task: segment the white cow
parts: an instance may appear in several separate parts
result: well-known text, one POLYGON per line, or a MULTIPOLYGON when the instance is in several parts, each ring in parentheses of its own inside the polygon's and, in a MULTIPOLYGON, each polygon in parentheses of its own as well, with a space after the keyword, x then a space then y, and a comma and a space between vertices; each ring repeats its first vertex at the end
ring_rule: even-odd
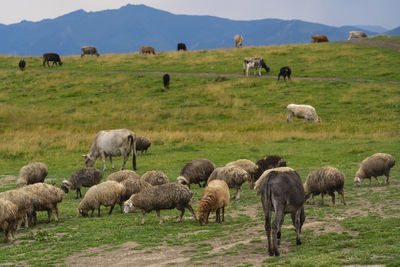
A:
POLYGON ((100 156, 104 165, 103 171, 106 170, 106 157, 109 157, 112 169, 115 169, 112 160, 112 156, 123 156, 123 162, 120 169, 123 170, 130 153, 132 152, 133 169, 136 170, 136 134, 130 130, 124 129, 117 129, 115 130, 105 130, 98 132, 96 136, 88 154, 82 155, 85 159, 85 167, 93 167, 95 162, 100 156))
POLYGON ((313 107, 309 105, 305 105, 289 104, 287 107, 287 123, 291 122, 293 121, 293 117, 302 118, 304 119, 304 123, 306 123, 306 121, 310 122, 310 120, 314 120, 317 125, 321 123, 321 119, 317 114, 314 107, 313 107))
POLYGON ((348 40, 351 40, 353 38, 357 38, 368 37, 367 34, 363 33, 365 32, 359 31, 350 31, 349 33, 348 40))
POLYGON ((254 70, 254 75, 256 75, 256 73, 257 69, 260 77, 261 75, 261 68, 263 68, 268 72, 270 72, 270 68, 266 65, 263 59, 259 57, 248 57, 250 58, 245 58, 243 61, 243 71, 246 76, 248 76, 248 72, 250 68, 253 68, 254 70))

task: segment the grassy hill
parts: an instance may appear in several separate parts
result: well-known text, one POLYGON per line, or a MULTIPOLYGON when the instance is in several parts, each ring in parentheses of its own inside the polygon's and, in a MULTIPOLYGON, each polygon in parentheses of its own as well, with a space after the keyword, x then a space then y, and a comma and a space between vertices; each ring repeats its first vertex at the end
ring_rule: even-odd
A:
MULTIPOLYGON (((145 226, 139 226, 139 214, 120 215, 118 206, 112 216, 106 216, 106 209, 102 208, 102 217, 85 219, 77 215, 77 201, 72 193, 65 195, 60 207, 61 223, 43 225, 45 214, 40 214, 39 225, 31 229, 19 231, 15 245, 0 245, 0 263, 40 265, 39 259, 45 258, 48 264, 63 263, 70 254, 102 245, 113 251, 128 241, 136 242, 135 250, 157 256, 162 246, 173 246, 178 250, 186 248, 179 256, 191 264, 223 263, 227 254, 232 258, 232 263, 245 265, 267 263, 302 265, 383 264, 400 264, 398 200, 400 195, 399 169, 396 165, 391 172, 391 186, 378 186, 376 181, 357 189, 352 183, 359 162, 375 152, 387 152, 399 160, 400 82, 400 56, 398 52, 379 48, 347 44, 329 43, 194 51, 184 53, 166 52, 151 56, 143 56, 136 53, 102 55, 98 58, 63 57, 63 67, 43 68, 39 57, 27 57, 27 71, 17 71, 18 57, 0 56, 0 191, 15 188, 15 181, 6 175, 17 175, 20 168, 29 162, 42 161, 49 166, 49 182, 57 186, 74 171, 84 166, 80 155, 87 153, 96 133, 101 129, 128 128, 153 140, 148 155, 139 156, 137 162, 139 175, 149 170, 163 170, 173 182, 185 163, 195 158, 206 157, 220 166, 241 157, 255 161, 267 155, 276 154, 284 157, 290 166, 298 171, 304 181, 310 171, 329 164, 338 168, 347 176, 345 194, 348 205, 306 205, 307 221, 302 235, 303 245, 296 248, 294 234, 287 219, 282 241, 283 257, 271 258, 266 256, 264 223, 259 197, 244 184, 242 200, 230 204, 225 225, 218 225, 212 220, 206 227, 201 227, 187 215, 181 224, 173 223, 177 211, 161 211, 167 222, 159 226, 155 213, 148 214, 145 226), (322 125, 305 124, 299 119, 289 126, 286 122, 285 107, 291 103, 313 104, 322 120, 322 125), (247 56, 263 56, 272 70, 273 79, 242 77, 242 59, 247 56), (292 67, 293 81, 276 83, 275 76, 284 65, 292 67), (162 88, 162 75, 165 71, 171 73, 171 85, 169 91, 162 88), (216 249, 225 242, 243 242, 227 250, 216 249), (332 225, 342 230, 330 231, 332 225), (253 259, 233 261, 237 258, 249 258, 253 259)), ((204 191, 194 186, 194 207, 204 191)), ((120 167, 121 159, 115 158, 115 166, 120 167)), ((96 167, 102 169, 102 163, 97 160, 96 167)), ((107 169, 105 177, 113 172, 107 169)))

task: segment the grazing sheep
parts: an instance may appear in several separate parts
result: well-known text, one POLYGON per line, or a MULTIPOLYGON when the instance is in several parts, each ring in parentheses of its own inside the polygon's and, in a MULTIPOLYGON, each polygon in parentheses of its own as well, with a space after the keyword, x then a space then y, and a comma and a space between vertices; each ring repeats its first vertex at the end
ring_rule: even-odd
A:
POLYGON ((61 202, 63 197, 63 191, 56 187, 48 184, 42 183, 34 183, 36 184, 29 185, 19 189, 29 194, 32 199, 32 207, 28 211, 28 216, 30 221, 33 217, 34 223, 35 226, 37 222, 37 218, 36 213, 38 211, 47 211, 48 215, 48 219, 47 219, 46 223, 49 223, 53 212, 55 219, 57 223, 59 221, 59 217, 57 204, 61 202))
POLYGON ((148 148, 151 146, 151 142, 150 139, 144 136, 138 136, 136 142, 136 152, 139 151, 141 151, 141 155, 143 155, 143 151, 147 153, 148 148))
POLYGON ((5 235, 4 242, 7 243, 9 235, 11 236, 11 242, 15 241, 14 240, 14 231, 16 227, 18 218, 18 209, 17 205, 16 205, 10 201, 4 199, 0 199, 0 228, 4 231, 5 235))
POLYGON ((288 123, 293 121, 293 117, 302 118, 304 119, 304 123, 306 123, 306 121, 310 122, 310 120, 314 120, 314 121, 317 125, 321 123, 321 119, 317 114, 314 107, 313 107, 309 105, 305 105, 289 104, 287 107, 287 123, 288 123))
POLYGON ((17 227, 17 231, 20 227, 23 219, 25 220, 25 229, 28 228, 29 224, 28 223, 28 219, 27 215, 28 209, 32 207, 32 199, 30 195, 22 190, 11 190, 0 193, 0 199, 2 199, 10 201, 16 205, 18 209, 17 216, 18 222, 17 227))
POLYGON ((281 76, 285 77, 284 78, 284 81, 286 81, 286 77, 288 77, 288 80, 291 80, 291 70, 289 66, 286 66, 281 68, 279 73, 278 76, 278 80, 276 81, 279 81, 281 76))
POLYGON ((19 175, 17 181, 17 185, 18 187, 22 187, 31 184, 38 183, 42 183, 47 175, 48 174, 48 170, 47 166, 43 163, 39 162, 35 162, 22 167, 19 172, 19 175))
POLYGON ((177 223, 181 221, 185 211, 185 208, 189 209, 196 221, 196 216, 193 209, 189 203, 194 193, 187 187, 177 183, 170 183, 168 184, 158 185, 149 187, 144 189, 138 193, 131 196, 130 199, 125 202, 124 207, 124 213, 133 212, 142 212, 142 216, 143 215, 141 224, 143 225, 145 221, 144 215, 150 212, 156 210, 159 220, 159 224, 162 224, 162 220, 160 214, 160 210, 165 209, 177 209, 182 212, 177 220, 177 223))
POLYGON ((82 53, 81 54, 81 58, 85 55, 96 55, 98 58, 100 55, 98 51, 97 51, 96 47, 92 46, 83 46, 81 49, 82 53))
POLYGON ((154 186, 157 185, 166 184, 169 182, 169 178, 161 171, 148 171, 141 176, 140 180, 142 180, 154 186))
POLYGON ((82 186, 85 187, 90 187, 99 183, 103 177, 103 172, 95 168, 91 167, 88 167, 77 171, 72 174, 68 180, 64 180, 61 185, 61 189, 66 193, 68 193, 70 189, 71 190, 77 189, 76 190, 76 199, 80 197, 82 197, 81 190, 82 186))
POLYGON ((267 238, 269 256, 279 256, 278 246, 281 236, 281 228, 284 221, 285 214, 290 213, 296 233, 296 244, 301 245, 300 235, 303 224, 305 220, 304 207, 305 197, 302 182, 299 174, 295 171, 274 171, 273 169, 265 172, 260 178, 261 182, 260 186, 261 198, 263 208, 265 216, 265 227, 267 238), (275 213, 274 219, 271 226, 272 211, 276 212, 275 213), (272 243, 271 240, 271 227, 272 229, 272 243))
POLYGON ((285 160, 279 156, 274 155, 270 155, 270 156, 265 157, 257 161, 256 164, 258 167, 257 171, 254 177, 254 181, 257 181, 264 172, 265 171, 269 169, 281 167, 286 167, 287 165, 285 160))
POLYGON ((229 188, 233 188, 237 189, 236 193, 234 197, 236 200, 240 200, 240 196, 241 188, 242 185, 245 181, 250 179, 250 175, 246 171, 241 168, 234 165, 230 166, 228 166, 216 168, 211 174, 209 177, 207 184, 211 182, 213 180, 222 180, 226 182, 229 188))
POLYGON ((137 193, 146 188, 151 186, 152 185, 142 180, 129 178, 120 182, 124 187, 124 192, 122 198, 123 201, 125 201, 129 199, 132 195, 137 193))
POLYGON ((363 179, 369 178, 371 185, 371 177, 374 177, 380 185, 379 179, 378 181, 377 177, 385 174, 386 178, 385 184, 389 184, 389 180, 390 170, 395 164, 395 160, 393 156, 389 154, 381 153, 377 153, 363 160, 357 172, 356 172, 354 181, 356 185, 360 186, 363 179))
POLYGON ((305 183, 304 184, 305 197, 306 201, 312 194, 312 203, 315 204, 314 197, 316 195, 321 194, 322 198, 322 204, 324 204, 324 194, 329 194, 332 198, 332 202, 335 206, 335 191, 337 191, 342 197, 343 204, 346 205, 343 189, 345 180, 344 174, 336 168, 328 166, 326 166, 313 171, 308 175, 305 183))
POLYGON ((235 42, 236 48, 238 48, 242 47, 243 39, 244 38, 240 35, 238 34, 234 36, 234 40, 235 42))
POLYGON ((224 222, 224 208, 228 206, 230 197, 229 188, 225 181, 219 180, 213 180, 208 184, 198 205, 198 210, 197 208, 199 222, 201 226, 207 224, 210 212, 216 212, 216 222, 219 223, 224 222), (222 221, 220 215, 220 211, 222 208, 222 221))
POLYGON ((312 35, 312 43, 318 43, 325 42, 329 42, 328 38, 324 35, 312 35))
POLYGON ((177 51, 183 50, 184 51, 188 50, 187 49, 186 44, 184 43, 178 43, 177 46, 177 51))
POLYGON ((26 64, 25 60, 23 59, 22 58, 19 62, 19 67, 21 71, 24 71, 26 64))
POLYGON ((103 205, 107 207, 110 206, 109 214, 111 214, 115 204, 119 204, 121 208, 122 213, 123 196, 125 189, 124 185, 115 181, 107 181, 94 186, 93 186, 88 190, 80 204, 79 203, 78 209, 79 213, 84 217, 88 217, 88 211, 91 210, 91 216, 93 217, 94 210, 97 208, 98 210, 98 217, 100 217, 100 206, 103 205))
POLYGON ((108 181, 112 181, 121 182, 126 179, 140 179, 140 177, 135 171, 129 170, 120 170, 109 175, 107 178, 108 181))
POLYGON ((225 165, 226 166, 236 166, 241 168, 245 170, 249 175, 249 183, 250 189, 253 189, 255 180, 254 178, 258 170, 258 166, 256 164, 249 160, 245 159, 240 159, 233 162, 231 162, 225 165))
POLYGON ((181 170, 180 175, 177 179, 177 182, 190 188, 190 184, 194 183, 199 185, 200 188, 201 186, 200 182, 204 182, 203 187, 205 187, 207 180, 212 172, 213 172, 215 168, 215 164, 211 161, 207 159, 196 159, 185 164, 181 170))
POLYGON ((144 55, 145 54, 151 54, 155 55, 156 54, 154 48, 149 46, 142 46, 140 49, 140 53, 144 55))
POLYGON ((258 196, 260 193, 260 186, 262 182, 262 181, 269 173, 273 171, 278 172, 284 172, 295 171, 292 168, 288 167, 276 167, 278 168, 274 168, 266 170, 255 183, 254 191, 255 189, 257 193, 258 196))

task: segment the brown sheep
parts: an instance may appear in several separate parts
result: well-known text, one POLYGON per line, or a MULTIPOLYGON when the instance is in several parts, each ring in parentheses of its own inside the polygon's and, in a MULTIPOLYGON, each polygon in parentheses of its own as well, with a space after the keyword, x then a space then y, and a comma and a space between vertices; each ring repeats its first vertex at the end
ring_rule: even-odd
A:
POLYGON ((240 196, 241 188, 242 184, 246 181, 249 180, 250 175, 244 170, 242 168, 235 166, 224 166, 226 167, 222 167, 216 168, 210 176, 207 183, 209 183, 213 180, 222 180, 226 182, 229 188, 233 188, 237 189, 235 196, 234 195, 235 200, 240 200, 240 196))
POLYGON ((215 168, 215 164, 211 161, 207 159, 197 159, 189 162, 184 165, 181 170, 180 175, 177 179, 177 182, 190 188, 190 184, 192 183, 199 184, 200 188, 201 186, 200 182, 204 182, 203 188, 204 187, 206 186, 207 180, 212 172, 213 172, 215 168))
POLYGON ((112 181, 121 182, 126 179, 140 179, 140 177, 135 171, 129 170, 121 170, 111 174, 107 177, 107 181, 112 181))
POLYGON ((22 167, 19 172, 19 175, 17 181, 17 185, 18 187, 22 187, 26 185, 37 183, 43 183, 46 176, 47 176, 48 172, 48 167, 43 163, 39 162, 35 162, 22 167))
POLYGON ((169 178, 161 171, 148 171, 141 176, 140 180, 142 180, 154 186, 157 185, 166 184, 169 182, 169 178))
POLYGON ((138 193, 145 188, 149 187, 152 185, 140 179, 135 179, 129 178, 124 180, 120 183, 125 187, 124 192, 122 197, 123 201, 125 201, 129 199, 132 195, 138 193))
POLYGON ((20 228, 23 218, 25 221, 25 229, 29 227, 27 214, 28 210, 32 207, 32 199, 30 195, 22 190, 11 190, 0 193, 0 199, 4 199, 10 201, 16 205, 18 209, 17 217, 18 221, 17 230, 20 228))
POLYGON ((225 165, 228 166, 236 166, 241 168, 245 170, 249 175, 249 188, 252 189, 254 188, 255 176, 258 170, 258 166, 256 164, 249 160, 245 159, 240 159, 229 163, 225 165))
POLYGON ((5 232, 5 236, 4 241, 7 244, 9 235, 11 236, 11 242, 15 241, 14 240, 14 232, 17 225, 18 215, 18 208, 15 204, 10 201, 4 199, 0 199, 0 228, 5 232))

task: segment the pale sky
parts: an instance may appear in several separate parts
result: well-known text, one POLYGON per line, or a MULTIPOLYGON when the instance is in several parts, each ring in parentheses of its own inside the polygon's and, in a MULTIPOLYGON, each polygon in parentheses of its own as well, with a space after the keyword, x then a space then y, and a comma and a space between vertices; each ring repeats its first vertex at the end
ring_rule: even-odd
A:
POLYGON ((127 4, 142 4, 176 14, 199 15, 209 15, 238 20, 249 20, 269 18, 275 18, 287 20, 297 19, 334 26, 353 25, 376 25, 391 29, 400 26, 400 0, 150 0, 146 1, 124 0, 0 0, 0 24, 8 24, 17 23, 22 20, 37 21, 47 18, 55 18, 79 9, 87 11, 97 11, 107 9, 117 9, 127 4))

